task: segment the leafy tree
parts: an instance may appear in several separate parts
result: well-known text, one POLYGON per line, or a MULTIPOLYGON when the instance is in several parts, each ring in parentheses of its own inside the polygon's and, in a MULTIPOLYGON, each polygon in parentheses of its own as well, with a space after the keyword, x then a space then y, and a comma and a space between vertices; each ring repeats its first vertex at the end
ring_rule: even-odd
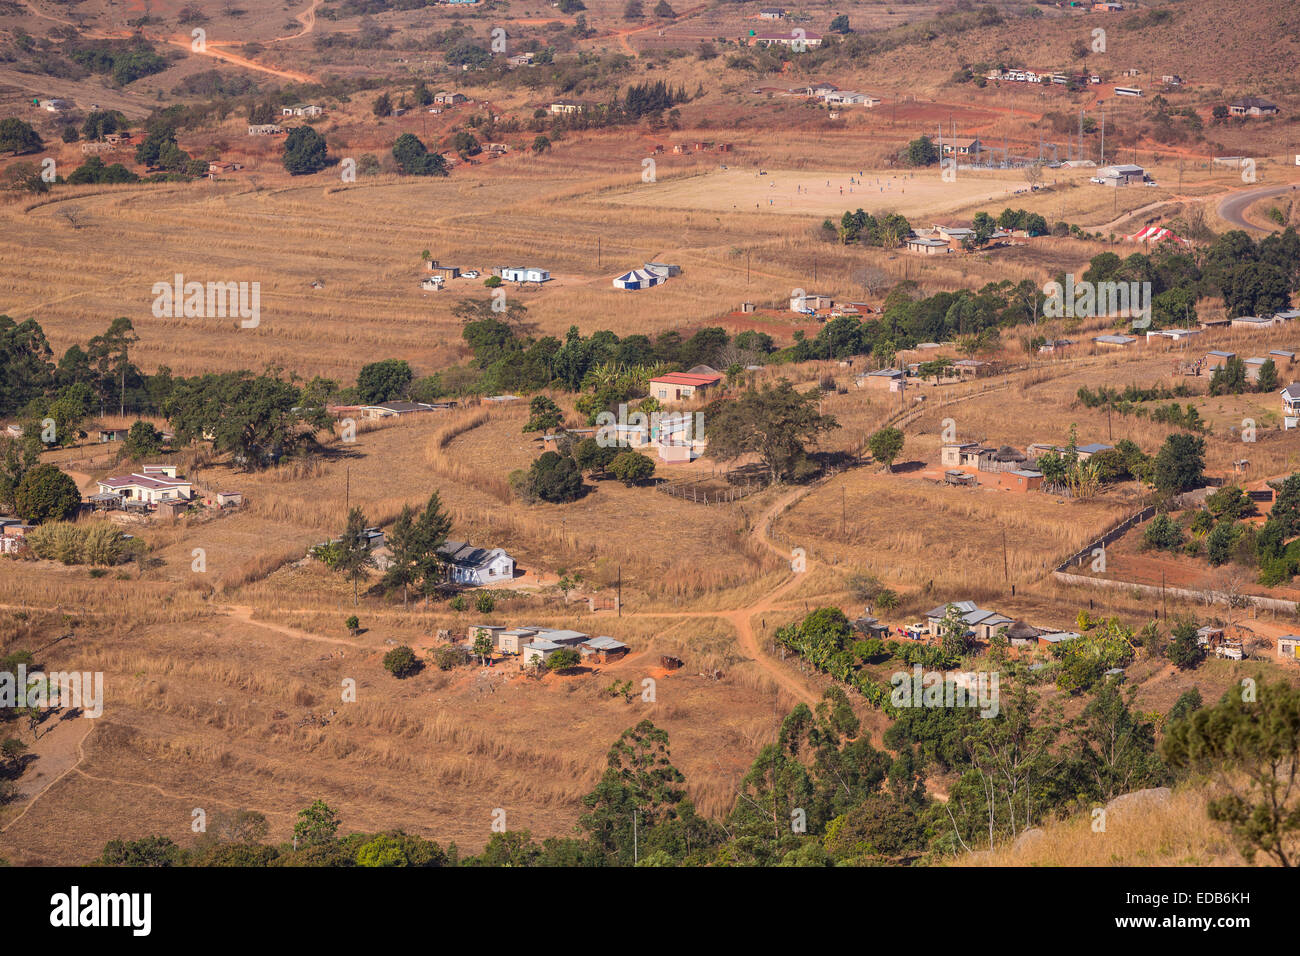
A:
POLYGON ((1158 550, 1175 551, 1183 545, 1183 532, 1177 523, 1166 513, 1161 513, 1156 515, 1143 534, 1143 541, 1146 547, 1158 550))
POLYGON ((1233 520, 1223 520, 1216 524, 1206 538, 1206 549, 1207 557, 1211 565, 1220 566, 1231 560, 1234 547, 1241 535, 1241 527, 1233 520))
POLYGON ((307 808, 300 811, 294 826, 294 849, 331 844, 335 842, 339 823, 337 812, 318 798, 307 808))
POLYGON ((647 481, 655 474, 655 462, 647 456, 638 452, 629 450, 617 454, 610 462, 608 469, 611 475, 629 487, 647 481))
POLYGON ((642 0, 628 0, 624 8, 623 14, 623 18, 627 20, 641 20, 644 16, 644 12, 642 0))
POLYGON ((1169 660, 1178 668, 1184 670, 1194 668, 1205 656, 1203 647, 1199 643, 1197 632, 1198 628, 1194 619, 1183 617, 1178 620, 1171 632, 1171 641, 1167 649, 1169 660))
POLYGON ((608 469, 614 458, 620 454, 620 448, 615 445, 603 445, 594 437, 586 437, 573 448, 573 455, 581 471, 603 473, 608 469))
POLYGON ((349 632, 349 634, 355 637, 360 629, 360 622, 357 615, 351 615, 345 619, 345 626, 349 632))
POLYGON ((75 516, 81 505, 81 495, 74 480, 54 465, 46 463, 37 465, 25 473, 18 485, 14 497, 15 509, 19 516, 33 524, 50 521, 69 520, 75 516))
POLYGON ((667 2, 667 0, 660 0, 654 8, 653 13, 655 17, 668 19, 673 18, 677 15, 672 7, 667 2))
POLYGON ((124 445, 124 452, 130 459, 137 460, 159 454, 162 449, 162 435, 152 423, 141 420, 134 422, 128 432, 124 445))
POLYGON ((800 477, 810 470, 805 444, 814 442, 822 435, 840 426, 832 416, 820 413, 816 393, 799 393, 788 380, 782 379, 778 385, 749 390, 736 399, 712 403, 705 411, 706 433, 709 442, 707 455, 722 461, 730 461, 747 454, 757 454, 766 466, 773 482, 790 477, 800 477))
POLYGON ((1230 394, 1242 394, 1246 389, 1247 382, 1244 361, 1235 355, 1228 358, 1225 363, 1214 371, 1210 379, 1209 388, 1210 395, 1215 396, 1230 394))
POLYGON ((561 425, 564 419, 563 412, 552 399, 544 395, 538 395, 531 398, 529 407, 530 416, 523 429, 523 433, 540 432, 549 434, 561 425))
POLYGON ((581 655, 578 651, 568 648, 562 648, 551 655, 546 662, 546 666, 554 673, 561 673, 577 667, 581 662, 581 655))
POLYGON ((1136 688, 1123 695, 1119 681, 1107 680, 1099 685, 1092 699, 1072 726, 1075 736, 1075 751, 1078 768, 1086 784, 1089 797, 1096 800, 1108 801, 1122 794, 1167 783, 1168 771, 1155 752, 1155 726, 1133 710, 1136 688))
POLYGON ((1183 692, 1177 699, 1167 715, 1167 721, 1171 724, 1176 721, 1185 719, 1203 706, 1203 700, 1198 688, 1193 687, 1183 692))
POLYGON ((326 140, 312 127, 304 125, 292 129, 286 138, 283 154, 283 165, 290 174, 295 176, 317 173, 327 166, 328 152, 326 140))
POLYGON ((892 471, 892 464, 901 453, 904 443, 904 434, 900 429, 892 427, 885 427, 874 432, 869 438, 868 446, 873 458, 883 463, 888 471, 892 471))
POLYGON ((829 27, 830 31, 842 34, 847 34, 852 32, 848 15, 846 14, 837 14, 830 22, 829 27))
POLYGON ((98 865, 117 867, 172 867, 184 865, 185 855, 183 850, 167 837, 156 835, 132 841, 113 840, 106 843, 100 857, 96 861, 98 865))
POLYGON ((407 394, 414 376, 411 367, 405 360, 395 359, 388 359, 364 365, 358 373, 357 384, 358 396, 363 404, 378 404, 404 398, 407 394))
POLYGON ((412 649, 408 646, 403 645, 394 648, 385 654, 382 663, 385 669, 389 671, 393 676, 401 679, 412 675, 420 670, 420 664, 412 649))
POLYGON ((906 152, 906 161, 910 166, 919 167, 932 165, 939 160, 938 148, 928 136, 922 136, 909 142, 906 152))
POLYGON ((412 134, 404 133, 397 139, 392 149, 392 155, 404 173, 409 175, 430 176, 447 176, 448 172, 445 161, 441 154, 430 153, 424 143, 412 134))
POLYGON ((486 633, 480 633, 475 639, 473 647, 474 653, 479 656, 482 664, 486 665, 488 656, 490 656, 493 650, 493 644, 491 636, 486 633))
POLYGON ((299 388, 270 374, 254 377, 246 371, 175 380, 162 409, 175 430, 176 440, 182 444, 205 438, 211 439, 217 451, 233 453, 238 462, 249 468, 261 468, 281 455, 290 453, 310 442, 314 430, 329 427, 331 420, 323 407, 305 405, 299 388))
POLYGON ((44 147, 44 142, 30 124, 18 118, 7 118, 0 121, 0 152, 9 152, 15 155, 37 151, 44 147))
POLYGON ((1291 538, 1300 533, 1300 472, 1288 477, 1275 487, 1274 503, 1270 513, 1270 518, 1278 523, 1279 530, 1283 538, 1291 538))
POLYGON ((1286 868, 1295 864, 1294 840, 1300 825, 1300 691, 1283 680, 1267 684, 1259 678, 1256 701, 1238 689, 1229 689, 1214 707, 1203 708, 1171 726, 1161 746, 1161 755, 1173 767, 1214 773, 1221 795, 1209 801, 1209 818, 1227 824, 1244 857, 1250 862, 1261 852, 1286 868))
POLYGON ((547 502, 560 503, 576 500, 580 496, 582 488, 581 471, 573 458, 549 451, 543 453, 531 466, 528 474, 529 488, 535 497, 547 502))
POLYGON ((391 116, 393 112, 392 102, 389 93, 386 91, 380 94, 375 100, 372 107, 372 111, 375 116, 379 118, 383 118, 391 116))
POLYGON ((1270 393, 1275 391, 1280 387, 1276 365, 1272 358, 1268 358, 1261 364, 1255 384, 1256 391, 1262 393, 1270 393))
POLYGON ((1156 489, 1169 494, 1176 494, 1199 487, 1204 483, 1204 463, 1205 443, 1203 438, 1185 433, 1174 433, 1167 437, 1155 459, 1153 478, 1156 489))
POLYGON ((341 572, 354 584, 354 605, 359 604, 358 589, 359 582, 365 578, 369 569, 374 567, 376 562, 369 549, 367 540, 364 534, 366 520, 360 508, 354 507, 349 510, 346 527, 339 543, 339 550, 334 569, 341 572))
POLYGON ((491 614, 495 607, 495 600, 491 592, 487 591, 480 591, 475 598, 475 606, 477 611, 482 614, 491 614))

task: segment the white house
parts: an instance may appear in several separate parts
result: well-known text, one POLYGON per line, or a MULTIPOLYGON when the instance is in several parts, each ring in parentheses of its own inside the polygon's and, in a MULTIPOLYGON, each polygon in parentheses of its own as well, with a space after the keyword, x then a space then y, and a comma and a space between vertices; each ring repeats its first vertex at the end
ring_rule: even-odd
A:
POLYGON ((550 280, 550 274, 548 270, 535 267, 504 267, 499 270, 502 281, 527 282, 541 283, 550 280))
POLYGON ((515 560, 502 549, 484 549, 459 541, 447 541, 437 551, 448 566, 449 579, 454 583, 478 586, 514 579, 515 560))
POLYGON ((1281 390, 1283 408, 1284 428, 1288 430, 1300 426, 1300 383, 1292 383, 1281 390))
POLYGON ((192 497, 192 483, 176 478, 176 467, 172 465, 145 465, 140 473, 106 478, 97 482, 99 494, 117 494, 125 500, 139 501, 154 505, 162 501, 175 499, 188 500, 192 497))

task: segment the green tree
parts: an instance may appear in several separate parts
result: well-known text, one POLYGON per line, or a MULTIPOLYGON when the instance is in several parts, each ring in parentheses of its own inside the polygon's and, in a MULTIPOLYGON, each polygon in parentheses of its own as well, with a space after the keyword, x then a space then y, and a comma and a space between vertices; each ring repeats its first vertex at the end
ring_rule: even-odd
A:
POLYGON ((834 417, 820 413, 817 393, 799 393, 788 380, 782 378, 779 384, 748 390, 738 398, 712 403, 704 412, 709 456, 722 461, 731 461, 747 454, 756 454, 763 461, 773 481, 805 475, 812 470, 805 445, 839 426, 834 417))
POLYGON ((1171 632, 1171 640, 1167 650, 1168 659, 1178 668, 1184 670, 1193 668, 1204 659, 1204 648, 1199 644, 1197 623, 1191 617, 1183 617, 1177 621, 1171 632))
POLYGON ((550 655, 546 662, 547 668, 554 673, 561 673, 577 667, 581 662, 581 654, 577 651, 570 648, 563 648, 550 655))
POLYGON ((563 456, 555 452, 546 451, 531 466, 528 474, 529 488, 534 496, 544 501, 555 503, 562 503, 575 500, 580 496, 582 489, 581 471, 573 457, 563 456))
POLYGON ((479 656, 482 664, 486 667, 487 659, 492 653, 493 649, 493 642, 491 636, 485 632, 480 632, 474 641, 473 650, 475 654, 479 656))
POLYGON ((873 458, 883 463, 888 471, 892 471, 892 465, 901 453, 904 445, 904 434, 900 429, 893 427, 885 427, 874 432, 869 438, 868 446, 873 458))
POLYGON ((44 146, 43 140, 29 123, 13 117, 0 120, 0 152, 8 152, 14 155, 38 151, 44 146))
POLYGON ((1300 826, 1300 690, 1283 680, 1266 684, 1261 676, 1257 683, 1257 699, 1238 688, 1229 689, 1215 706, 1194 711, 1187 719, 1173 723, 1161 745, 1161 754, 1171 766, 1214 774, 1219 792, 1208 804, 1209 818, 1227 824, 1244 857, 1250 862, 1261 852, 1284 867, 1294 866, 1296 859, 1295 839, 1300 826))
POLYGON ((635 451, 628 450, 618 453, 610 462, 608 468, 610 474, 615 478, 630 487, 648 481, 654 474, 656 466, 654 460, 645 455, 635 451))
POLYGON ((1199 487, 1204 483, 1204 463, 1205 443, 1203 438, 1186 433, 1174 433, 1167 437, 1155 459, 1153 476, 1156 489, 1167 494, 1176 494, 1199 487))
POLYGON ((408 646, 403 645, 394 648, 385 654, 382 663, 384 668, 390 672, 394 677, 401 679, 412 675, 420 670, 420 664, 412 649, 408 646))
POLYGON ((478 612, 485 615, 490 614, 495 610, 495 599, 491 592, 485 590, 480 592, 476 595, 475 602, 475 607, 478 612))
POLYGON ((374 101, 372 107, 373 115, 379 118, 385 118, 391 116, 393 112, 392 102, 389 93, 386 91, 380 94, 374 101))
POLYGON ((1255 384, 1255 391, 1262 393, 1270 393, 1276 391, 1280 387, 1276 365, 1272 358, 1268 358, 1261 364, 1255 384))
POLYGON ((550 397, 543 395, 536 395, 530 401, 529 408, 530 416, 523 428, 523 433, 540 432, 548 434, 552 432, 562 424, 564 417, 562 410, 550 397))
POLYGON ((388 359, 364 365, 358 373, 357 384, 358 396, 363 404, 378 404, 394 400, 405 398, 414 377, 411 367, 405 360, 395 359, 388 359))
POLYGON ((303 125, 292 129, 286 138, 283 154, 283 165, 290 174, 295 176, 317 173, 326 167, 328 158, 328 148, 325 138, 311 127, 303 125))
POLYGON ((838 14, 830 20, 829 30, 836 33, 845 34, 852 32, 848 15, 846 14, 838 14))
POLYGON ((14 497, 15 510, 24 520, 34 524, 43 522, 69 520, 75 516, 81 505, 82 497, 73 479, 54 465, 46 463, 37 465, 25 473, 16 489, 14 497))
POLYGON ((369 569, 374 567, 376 562, 370 550, 365 536, 366 520, 360 508, 354 506, 349 512, 345 529, 339 543, 339 550, 334 569, 342 572, 354 585, 354 605, 359 604, 358 588, 359 582, 365 578, 369 569))
POLYGON ((396 141, 392 149, 392 155, 404 173, 409 175, 428 176, 447 176, 448 172, 445 161, 441 154, 430 153, 424 143, 412 134, 404 133, 396 141))
POLYGON ((294 849, 298 849, 335 843, 339 822, 337 813, 321 800, 317 799, 307 808, 300 811, 294 826, 294 849))
POLYGON ((922 136, 909 142, 906 152, 906 161, 910 166, 919 167, 932 165, 939 160, 938 149, 928 136, 922 136))
POLYGON ((128 432, 124 445, 124 452, 132 461, 159 454, 162 449, 162 435, 152 423, 141 420, 134 422, 128 432))

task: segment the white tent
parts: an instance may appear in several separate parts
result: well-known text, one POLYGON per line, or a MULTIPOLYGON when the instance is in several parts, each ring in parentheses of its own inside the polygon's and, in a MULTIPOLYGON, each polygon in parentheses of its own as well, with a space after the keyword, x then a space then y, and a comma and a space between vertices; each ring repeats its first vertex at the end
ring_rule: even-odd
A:
POLYGON ((614 287, 627 290, 638 290, 659 285, 667 281, 667 275, 661 271, 646 269, 636 269, 616 277, 613 281, 614 287))

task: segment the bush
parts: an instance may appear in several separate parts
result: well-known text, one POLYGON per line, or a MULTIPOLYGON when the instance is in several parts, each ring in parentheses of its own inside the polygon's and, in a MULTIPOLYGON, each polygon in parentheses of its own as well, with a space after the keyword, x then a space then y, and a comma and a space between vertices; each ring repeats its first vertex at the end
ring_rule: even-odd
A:
POLYGON ((573 669, 581 663, 581 655, 578 651, 568 648, 564 648, 553 653, 547 661, 547 667, 553 672, 558 673, 573 669))
POLYGON ((437 649, 434 654, 434 660, 437 667, 443 671, 450 671, 456 667, 465 665, 470 662, 470 657, 464 648, 458 645, 447 645, 437 649))
POLYGON ((647 481, 655 474, 655 462, 647 456, 635 451, 623 451, 615 456, 611 461, 609 467, 609 473, 629 487, 647 481))
POLYGON ((487 591, 480 591, 476 597, 475 602, 475 606, 477 611, 482 614, 491 614, 495 607, 495 601, 493 595, 487 591))
POLYGON ((394 648, 385 655, 382 662, 385 669, 399 679, 405 678, 418 672, 421 666, 419 661, 411 648, 405 645, 394 648))
POLYGON ((81 494, 72 478, 53 465, 48 463, 37 466, 25 474, 15 493, 15 509, 20 517, 31 523, 66 520, 75 516, 81 505, 81 494))
POLYGON ((127 539, 117 527, 110 523, 101 521, 83 525, 52 521, 35 529, 27 535, 27 544, 37 557, 48 560, 55 560, 68 565, 90 564, 103 567, 118 565, 139 555, 144 550, 144 543, 138 539, 127 539))
POLYGON ((1183 545, 1183 531, 1168 514, 1162 513, 1156 516, 1148 526, 1143 535, 1144 546, 1156 550, 1175 551, 1183 545))

